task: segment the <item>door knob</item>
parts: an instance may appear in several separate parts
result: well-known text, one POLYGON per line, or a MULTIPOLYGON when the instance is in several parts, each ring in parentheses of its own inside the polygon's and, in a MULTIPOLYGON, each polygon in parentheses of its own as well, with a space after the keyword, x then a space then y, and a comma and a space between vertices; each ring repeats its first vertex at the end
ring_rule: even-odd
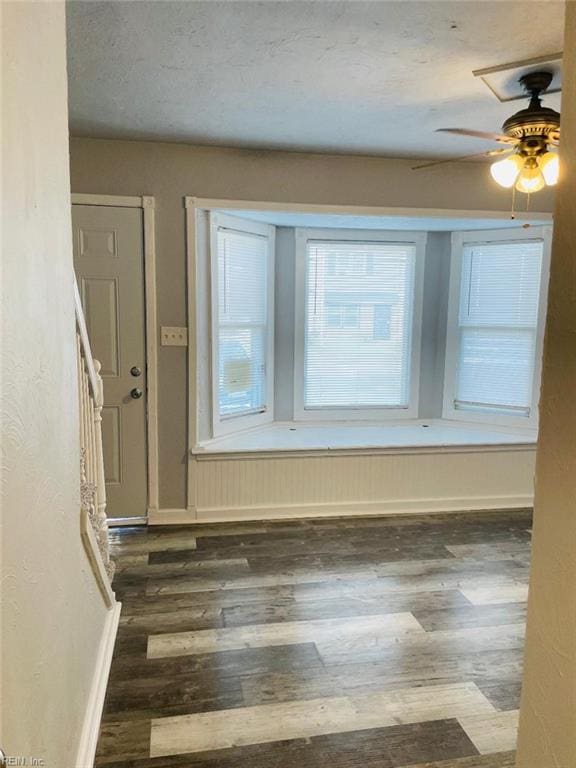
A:
POLYGON ((141 389, 137 388, 133 388, 130 392, 130 395, 132 399, 139 399, 142 397, 143 393, 141 389))

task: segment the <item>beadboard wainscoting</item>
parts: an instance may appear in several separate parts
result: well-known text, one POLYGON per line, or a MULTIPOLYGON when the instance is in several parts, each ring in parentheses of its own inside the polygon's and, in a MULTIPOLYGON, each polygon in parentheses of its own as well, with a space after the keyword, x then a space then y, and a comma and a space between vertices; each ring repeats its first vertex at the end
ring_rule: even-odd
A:
POLYGON ((342 516, 401 513, 444 512, 468 510, 525 508, 532 505, 535 450, 533 446, 483 446, 479 448, 386 450, 372 451, 313 452, 250 454, 209 454, 191 457, 191 474, 190 503, 188 509, 160 510, 149 517, 150 524, 178 524, 193 522, 295 518, 313 516, 342 516))

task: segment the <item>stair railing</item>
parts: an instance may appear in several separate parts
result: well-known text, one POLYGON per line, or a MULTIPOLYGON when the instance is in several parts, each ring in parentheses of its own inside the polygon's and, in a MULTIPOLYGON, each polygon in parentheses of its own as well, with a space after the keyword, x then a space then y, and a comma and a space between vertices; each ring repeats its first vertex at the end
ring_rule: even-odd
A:
POLYGON ((103 383, 99 372, 101 365, 92 355, 78 287, 74 281, 78 378, 80 430, 80 487, 81 533, 90 562, 107 606, 111 608, 115 603, 115 597, 110 585, 114 570, 114 564, 110 557, 108 539, 108 529, 106 511, 106 497, 102 434, 103 383))

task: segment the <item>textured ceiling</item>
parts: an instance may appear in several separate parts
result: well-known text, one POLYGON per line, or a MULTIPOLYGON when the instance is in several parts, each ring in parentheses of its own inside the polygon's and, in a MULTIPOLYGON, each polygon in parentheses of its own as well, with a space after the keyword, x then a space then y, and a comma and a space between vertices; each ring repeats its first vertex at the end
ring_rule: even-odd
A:
MULTIPOLYGON (((441 157, 480 151, 493 145, 465 138, 434 134, 436 127, 455 126, 494 130, 522 103, 500 104, 472 70, 543 55, 562 50, 563 2, 488 0, 374 2, 348 1, 221 2, 73 1, 67 3, 69 51, 69 95, 71 128, 73 135, 178 141, 252 147, 364 153, 404 157, 441 157)), ((545 102, 558 109, 560 98, 556 93, 545 102)))

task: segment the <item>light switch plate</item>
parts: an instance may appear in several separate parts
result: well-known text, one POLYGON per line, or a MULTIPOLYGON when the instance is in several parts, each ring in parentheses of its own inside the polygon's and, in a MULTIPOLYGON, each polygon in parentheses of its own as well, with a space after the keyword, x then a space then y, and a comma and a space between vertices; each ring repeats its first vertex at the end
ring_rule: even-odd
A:
POLYGON ((163 326, 161 329, 161 346, 182 346, 186 347, 188 344, 188 332, 186 327, 169 327, 163 326))

